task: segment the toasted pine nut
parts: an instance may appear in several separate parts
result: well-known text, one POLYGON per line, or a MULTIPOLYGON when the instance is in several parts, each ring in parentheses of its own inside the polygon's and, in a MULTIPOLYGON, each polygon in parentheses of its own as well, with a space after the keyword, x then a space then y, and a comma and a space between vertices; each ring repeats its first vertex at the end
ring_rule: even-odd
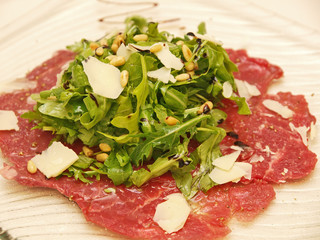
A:
POLYGON ((96 155, 96 160, 100 162, 104 162, 106 159, 107 161, 107 159, 109 155, 105 153, 101 153, 96 155))
POLYGON ((167 118, 166 116, 165 122, 167 125, 172 126, 177 124, 178 122, 179 124, 179 120, 174 117, 170 116, 168 116, 167 118))
POLYGON ((163 47, 162 48, 162 44, 157 44, 153 45, 150 49, 150 52, 153 53, 155 53, 161 51, 163 47))
POLYGON ((99 42, 101 46, 108 46, 107 39, 104 38, 99 41, 99 42))
POLYGON ((129 74, 127 70, 123 70, 121 73, 120 78, 120 83, 123 88, 127 85, 129 77, 129 74))
POLYGON ((104 49, 101 47, 99 47, 95 49, 95 54, 99 56, 102 56, 104 52, 104 49))
POLYGON ((118 56, 115 55, 110 55, 108 56, 104 59, 108 59, 110 61, 118 56))
POLYGON ((184 57, 186 61, 189 61, 191 59, 192 55, 192 53, 190 49, 187 45, 182 45, 182 52, 184 57))
POLYGON ((180 46, 184 45, 184 42, 182 40, 180 40, 176 42, 176 45, 182 45, 180 46))
POLYGON ((199 67, 197 62, 194 62, 194 70, 198 70, 199 67))
POLYGON ((200 106, 200 107, 197 113, 200 114, 209 112, 213 107, 213 103, 210 101, 208 101, 206 102, 200 106))
POLYGON ((119 45, 115 43, 113 43, 111 47, 111 50, 114 52, 112 53, 116 53, 119 47, 119 45))
POLYGON ((37 166, 35 164, 32 160, 29 160, 27 164, 27 171, 32 174, 36 173, 37 171, 37 166))
POLYGON ((190 79, 190 75, 187 73, 183 73, 178 75, 174 78, 178 81, 185 81, 189 79, 190 79))
POLYGON ((57 100, 57 97, 53 95, 52 95, 48 97, 47 100, 57 100))
POLYGON ((93 156, 93 152, 94 154, 93 150, 92 150, 86 146, 83 146, 82 150, 85 155, 85 156, 89 157, 93 156))
POLYGON ((125 64, 125 58, 122 56, 117 56, 111 60, 110 63, 111 65, 116 66, 116 67, 121 66, 125 64))
POLYGON ((196 73, 193 71, 189 71, 187 72, 190 76, 191 77, 196 73))
POLYGON ((118 34, 120 35, 117 35, 113 43, 113 44, 117 44, 119 46, 122 44, 120 43, 124 43, 124 38, 123 34, 118 34))
POLYGON ((110 152, 112 150, 110 145, 106 143, 100 143, 99 146, 100 150, 104 152, 110 152))
POLYGON ((133 40, 137 42, 142 41, 147 41, 148 39, 148 35, 144 34, 138 34, 134 36, 133 39, 133 40))
POLYGON ((194 62, 189 62, 188 64, 188 61, 185 65, 185 69, 188 71, 190 71, 194 70, 195 65, 194 62))
POLYGON ((90 47, 93 51, 100 46, 99 45, 99 44, 95 42, 91 42, 89 46, 90 46, 90 47))

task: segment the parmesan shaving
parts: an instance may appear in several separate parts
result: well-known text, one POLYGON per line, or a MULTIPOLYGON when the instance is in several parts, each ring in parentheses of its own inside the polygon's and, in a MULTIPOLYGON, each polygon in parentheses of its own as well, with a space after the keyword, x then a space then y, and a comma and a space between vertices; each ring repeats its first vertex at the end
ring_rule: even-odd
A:
POLYGON ((239 162, 235 162, 233 166, 230 170, 227 171, 222 169, 218 167, 216 167, 209 173, 209 177, 216 183, 219 184, 223 184, 229 182, 237 182, 243 177, 248 178, 246 179, 251 179, 252 165, 249 163, 239 162))
POLYGON ((254 85, 252 85, 245 81, 241 80, 235 79, 235 83, 237 87, 238 91, 240 97, 243 97, 247 99, 248 100, 253 96, 259 96, 261 94, 258 88, 254 85))
POLYGON ((105 63, 101 61, 94 57, 90 57, 82 62, 84 71, 88 78, 88 80, 93 90, 93 92, 107 98, 115 99, 119 97, 124 88, 120 85, 120 70, 116 67, 110 64, 105 63))
POLYGON ((307 147, 308 144, 307 133, 310 128, 305 126, 297 127, 296 128, 292 122, 289 123, 289 124, 291 131, 295 131, 300 135, 303 142, 307 147))
MULTIPOLYGON (((169 47, 167 43, 163 43, 163 46, 161 50, 155 53, 154 53, 161 62, 166 68, 172 68, 177 70, 181 70, 182 69, 184 65, 181 61, 181 59, 177 57, 173 54, 170 52, 169 47)), ((160 43, 153 44, 150 48, 155 45, 160 43)))
POLYGON ((254 154, 250 159, 250 163, 263 162, 264 161, 264 157, 256 154, 254 154))
POLYGON ((231 169, 233 166, 235 162, 239 156, 241 152, 241 151, 238 150, 230 154, 214 159, 212 162, 213 165, 218 167, 222 169, 227 171, 231 169))
POLYGON ((4 110, 0 110, 0 130, 17 130, 18 132, 19 128, 18 123, 18 119, 13 111, 4 110))
POLYGON ((172 54, 167 43, 163 43, 160 42, 156 43, 151 46, 142 46, 134 44, 128 44, 128 47, 133 50, 134 49, 140 51, 148 51, 154 46, 160 44, 162 44, 163 48, 159 51, 154 53, 164 66, 169 69, 172 68, 176 70, 180 70, 182 69, 184 65, 181 60, 181 59, 172 54))
POLYGON ((136 50, 131 49, 127 47, 122 43, 118 49, 116 55, 119 56, 123 56, 125 59, 127 61, 133 52, 137 51, 136 50))
POLYGON ((13 81, 4 81, 0 82, 0 93, 8 93, 12 92, 16 90, 25 89, 32 89, 36 87, 37 83, 37 81, 29 81, 25 78, 19 78, 13 81))
POLYGON ((244 85, 245 85, 248 91, 251 96, 257 96, 261 95, 261 93, 258 88, 254 85, 247 83, 249 82, 244 81, 244 85))
POLYGON ((169 234, 175 232, 179 231, 184 225, 191 211, 191 208, 186 200, 181 193, 175 193, 167 196, 166 198, 167 200, 157 205, 155 214, 153 220, 164 230, 169 234))
POLYGON ((244 149, 238 146, 234 145, 233 144, 230 148, 236 151, 244 151, 244 149))
POLYGON ((278 114, 282 117, 288 119, 286 118, 291 118, 293 115, 293 111, 291 110, 286 106, 285 106, 278 102, 270 99, 267 99, 263 101, 263 105, 268 109, 278 114))
POLYGON ((222 95, 226 98, 230 98, 232 96, 233 90, 232 85, 228 82, 224 82, 223 85, 223 90, 222 95))
POLYGON ((176 80, 171 73, 171 69, 165 68, 167 67, 163 67, 154 71, 151 71, 147 72, 147 75, 148 77, 158 79, 158 80, 163 82, 164 83, 168 83, 170 81, 174 83, 176 80))
POLYGON ((315 124, 313 123, 315 122, 312 122, 310 127, 309 140, 310 141, 314 140, 316 136, 317 129, 315 124))

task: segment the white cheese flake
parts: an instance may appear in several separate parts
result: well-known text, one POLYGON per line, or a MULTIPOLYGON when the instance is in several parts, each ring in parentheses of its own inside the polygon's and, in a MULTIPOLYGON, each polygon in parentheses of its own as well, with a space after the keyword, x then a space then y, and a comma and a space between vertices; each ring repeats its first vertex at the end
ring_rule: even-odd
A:
POLYGON ((176 70, 180 70, 183 68, 184 64, 183 64, 181 59, 172 54, 167 43, 163 43, 159 42, 149 46, 142 46, 134 44, 128 44, 129 49, 133 49, 141 51, 145 51, 150 50, 153 46, 157 45, 162 44, 162 49, 159 51, 154 53, 161 62, 166 68, 170 69, 172 68, 176 70))
MULTIPOLYGON (((181 60, 181 59, 177 57, 173 54, 170 52, 169 47, 167 43, 163 43, 163 46, 161 50, 155 53, 154 53, 161 62, 166 68, 172 68, 177 70, 181 70, 182 69, 184 65, 181 60)), ((151 46, 151 47, 157 44, 160 44, 158 43, 155 44, 151 46)))
POLYGON ((249 82, 244 81, 244 83, 247 89, 249 94, 252 96, 257 96, 261 95, 261 93, 259 89, 254 85, 247 83, 249 82))
POLYGON ((170 81, 174 83, 176 82, 176 80, 172 74, 171 76, 171 69, 165 68, 167 67, 163 67, 154 71, 151 71, 147 72, 147 76, 151 78, 157 79, 162 82, 167 83, 170 81))
POLYGON ((25 89, 32 89, 36 87, 37 85, 37 81, 30 81, 26 78, 17 78, 16 80, 12 81, 0 81, 0 93, 10 93, 16 90, 25 89))
POLYGON ((246 179, 251 179, 252 165, 249 163, 239 162, 235 162, 233 166, 230 170, 227 171, 222 169, 218 167, 215 167, 209 174, 209 176, 212 180, 213 181, 218 184, 223 184, 229 182, 237 182, 243 177, 248 178, 246 179))
POLYGON ((237 151, 244 151, 244 149, 239 146, 233 145, 229 148, 234 150, 237 151))
POLYGON ((223 85, 223 90, 222 95, 226 98, 230 98, 232 96, 233 90, 232 85, 228 82, 224 82, 223 85))
POLYGON ((88 78, 88 80, 93 90, 93 92, 104 97, 114 99, 118 98, 124 88, 120 85, 120 70, 116 67, 110 64, 104 63, 100 61, 94 57, 90 57, 82 62, 84 71, 88 78))
POLYGON ((0 130, 17 130, 18 132, 19 128, 18 123, 18 119, 13 111, 5 110, 0 110, 0 130))
POLYGON ((250 84, 247 82, 242 80, 236 79, 235 78, 235 83, 237 87, 239 96, 242 97, 246 98, 248 100, 253 96, 259 96, 261 94, 258 88, 254 85, 250 84))
POLYGON ((251 98, 249 97, 251 97, 247 88, 245 84, 244 85, 244 81, 236 79, 235 80, 235 84, 236 84, 239 96, 242 97, 246 98, 247 100, 251 98))
POLYGON ((293 115, 293 111, 286 106, 285 106, 278 102, 274 100, 268 99, 267 99, 262 102, 265 107, 274 112, 278 114, 282 117, 288 119, 286 118, 291 118, 293 115))
POLYGON ((222 169, 227 171, 231 169, 239 156, 241 152, 242 151, 238 151, 240 150, 233 152, 233 153, 222 156, 213 160, 212 163, 213 165, 218 167, 222 169))
POLYGON ((198 33, 195 33, 195 35, 196 37, 201 39, 204 40, 209 41, 217 45, 218 45, 222 46, 223 44, 223 42, 219 40, 217 40, 214 36, 206 34, 203 35, 198 33))
POLYGON ((31 159, 35 164, 40 172, 42 172, 47 178, 56 177, 59 175, 68 168, 76 161, 78 160, 78 155, 71 149, 65 146, 60 142, 53 142, 46 150, 41 153, 42 154, 37 155, 31 159))
POLYGON ((167 196, 166 198, 167 200, 157 205, 155 214, 153 220, 164 230, 169 234, 175 232, 179 231, 184 225, 190 213, 191 209, 188 203, 184 197, 181 193, 175 193, 167 196))
POLYGON ((306 146, 308 145, 308 141, 307 136, 308 131, 310 128, 305 126, 297 127, 296 128, 292 122, 291 123, 290 121, 289 126, 291 130, 291 131, 295 131, 300 135, 303 142, 306 146))
POLYGON ((127 47, 122 43, 118 49, 116 55, 119 56, 123 56, 125 59, 127 61, 133 52, 137 51, 135 50, 133 50, 127 47))
POLYGON ((310 127, 309 140, 310 141, 314 140, 316 136, 317 130, 316 126, 314 122, 312 122, 310 127))
POLYGON ((263 162, 264 161, 264 157, 260 155, 254 154, 250 159, 250 163, 263 162))

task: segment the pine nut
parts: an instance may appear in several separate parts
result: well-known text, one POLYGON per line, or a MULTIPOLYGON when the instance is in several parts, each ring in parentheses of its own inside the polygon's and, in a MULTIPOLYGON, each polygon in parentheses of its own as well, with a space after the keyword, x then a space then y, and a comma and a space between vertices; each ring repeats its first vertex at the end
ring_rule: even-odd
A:
POLYGON ((123 42, 124 44, 124 36, 122 34, 118 34, 120 35, 117 35, 113 43, 118 45, 119 47, 123 42))
POLYGON ((134 36, 133 39, 133 40, 137 42, 142 41, 147 41, 148 39, 148 35, 144 34, 138 34, 134 36))
POLYGON ((104 162, 106 159, 107 161, 107 159, 109 155, 105 153, 101 153, 96 155, 96 160, 100 162, 104 162))
POLYGON ((162 48, 162 44, 157 44, 153 45, 150 49, 150 52, 153 53, 155 53, 161 51, 163 47, 162 48))
POLYGON ((99 48, 96 48, 95 53, 96 55, 101 56, 103 55, 104 51, 105 50, 101 47, 97 47, 99 48))
POLYGON ((189 62, 188 64, 188 61, 185 65, 185 69, 188 71, 190 71, 194 70, 195 65, 194 62, 189 62))
POLYGON ((120 78, 120 83, 123 88, 127 85, 129 77, 129 74, 127 70, 123 70, 121 73, 120 78))
POLYGON ((115 55, 110 55, 108 56, 104 59, 108 59, 110 61, 118 56, 115 55))
POLYGON ((176 42, 176 45, 182 45, 180 46, 184 45, 184 42, 182 40, 180 40, 176 42))
POLYGON ((35 164, 32 160, 29 160, 27 164, 27 171, 32 174, 36 173, 37 172, 37 168, 35 164))
POLYGON ((110 152, 112 150, 110 145, 106 143, 100 143, 99 146, 100 150, 104 152, 110 152))
POLYGON ((89 46, 90 46, 90 47, 93 51, 99 47, 99 44, 95 42, 91 42, 89 46))
POLYGON ((119 45, 115 43, 113 43, 111 47, 111 50, 114 52, 112 53, 116 53, 119 47, 119 45))
POLYGON ((47 100, 57 100, 57 97, 53 95, 52 95, 48 97, 47 100))
POLYGON ((92 150, 86 146, 83 146, 82 150, 85 156, 89 157, 93 156, 94 153, 93 150, 92 150))
POLYGON ((194 76, 195 72, 193 71, 189 71, 187 72, 190 76, 190 77, 194 76))
POLYGON ((170 116, 168 116, 167 118, 166 116, 165 122, 167 125, 172 126, 177 125, 175 124, 179 123, 179 120, 174 117, 170 116))
POLYGON ((192 53, 190 49, 187 45, 182 45, 182 52, 184 57, 186 61, 189 61, 192 57, 192 53))
POLYGON ((122 56, 117 56, 111 60, 110 63, 112 65, 116 67, 121 66, 125 64, 125 58, 122 56))
POLYGON ((208 101, 206 102, 200 106, 200 107, 197 113, 200 114, 209 112, 212 108, 213 110, 213 103, 210 101, 208 101))
POLYGON ((105 46, 106 48, 108 46, 107 39, 104 38, 99 41, 99 42, 101 46, 105 46))
POLYGON ((190 79, 190 75, 187 73, 183 73, 178 75, 174 78, 178 81, 185 81, 189 79, 190 79))

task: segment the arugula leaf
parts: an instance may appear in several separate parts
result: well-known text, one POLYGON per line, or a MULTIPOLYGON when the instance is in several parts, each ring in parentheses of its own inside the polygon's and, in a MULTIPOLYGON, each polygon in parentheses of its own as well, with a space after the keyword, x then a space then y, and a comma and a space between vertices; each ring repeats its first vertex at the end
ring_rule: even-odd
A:
MULTIPOLYGON (((124 44, 134 43, 143 46, 150 46, 156 43, 166 43, 169 47, 170 52, 178 58, 185 62, 181 45, 176 44, 181 40, 190 48, 192 55, 185 65, 193 63, 195 67, 191 72, 184 67, 180 70, 171 69, 170 74, 174 77, 183 73, 190 73, 190 80, 166 84, 154 78, 148 78, 148 71, 154 71, 164 66, 156 54, 149 51, 129 50, 130 54, 124 65, 117 67, 120 72, 126 70, 129 74, 129 80, 118 99, 109 99, 94 93, 81 63, 90 56, 94 57, 106 64, 110 64, 109 56, 115 55, 110 47, 105 47, 102 55, 98 56, 89 46, 93 43, 101 46, 101 41, 91 41, 84 39, 66 48, 78 53, 63 74, 56 87, 31 96, 37 103, 34 110, 23 114, 22 116, 36 123, 35 129, 40 129, 54 132, 56 139, 62 139, 69 143, 79 140, 85 145, 97 150, 100 143, 110 143, 112 149, 107 160, 103 163, 80 154, 79 159, 61 175, 74 178, 85 183, 91 183, 92 179, 101 180, 101 175, 106 175, 116 185, 124 184, 128 186, 133 184, 139 187, 151 179, 170 172, 175 180, 178 187, 185 196, 190 198, 200 191, 207 192, 214 184, 207 174, 212 170, 212 159, 220 155, 219 144, 225 135, 225 131, 217 126, 221 119, 226 119, 226 114, 215 107, 221 106, 223 83, 229 82, 236 91, 233 74, 238 69, 221 45, 206 39, 194 38, 186 35, 182 39, 164 31, 160 32, 158 28, 158 23, 150 22, 139 16, 133 16, 126 19, 126 27, 122 35, 124 44), (199 112, 200 106, 210 100, 214 107, 204 114, 199 112), (192 153, 188 152, 189 141, 197 141, 200 146, 192 153), (169 116, 175 117, 179 121, 174 127, 167 124, 165 119, 169 116), (149 40, 137 42, 133 37, 138 34, 146 34, 149 40)), ((240 114, 250 114, 250 110, 244 98, 233 96, 229 98, 238 105, 240 114)), ((103 36, 103 40, 110 46, 117 41, 118 32, 103 36)), ((205 22, 201 22, 198 27, 198 34, 206 34, 205 22)))
POLYGON ((143 161, 153 148, 161 145, 163 151, 179 144, 180 136, 184 134, 194 127, 200 122, 205 119, 211 117, 207 115, 200 115, 186 122, 179 125, 173 126, 167 126, 162 128, 162 130, 157 133, 147 135, 145 141, 137 146, 133 151, 130 156, 133 163, 137 166, 142 165, 143 161))
POLYGON ((203 35, 206 34, 206 29, 205 22, 201 22, 198 26, 198 33, 203 35))

